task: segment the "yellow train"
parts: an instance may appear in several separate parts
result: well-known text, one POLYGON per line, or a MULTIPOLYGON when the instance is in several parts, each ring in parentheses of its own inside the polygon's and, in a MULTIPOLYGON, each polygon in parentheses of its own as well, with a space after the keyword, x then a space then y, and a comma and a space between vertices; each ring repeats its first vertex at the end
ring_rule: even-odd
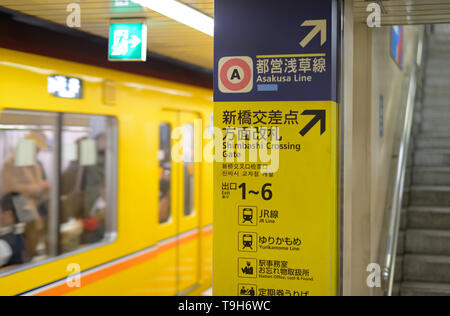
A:
POLYGON ((4 49, 0 49, 0 151, 1 193, 0 228, 0 295, 196 295, 212 286, 212 164, 196 158, 196 154, 204 149, 212 120, 212 91, 207 89, 4 49))

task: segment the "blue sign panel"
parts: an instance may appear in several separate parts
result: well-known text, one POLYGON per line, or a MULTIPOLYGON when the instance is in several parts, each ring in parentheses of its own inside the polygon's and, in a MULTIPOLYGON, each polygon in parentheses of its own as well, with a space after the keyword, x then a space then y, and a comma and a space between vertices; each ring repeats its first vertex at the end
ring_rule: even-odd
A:
POLYGON ((394 60, 401 69, 403 68, 404 58, 403 42, 404 38, 404 31, 403 26, 393 26, 391 30, 391 55, 394 60))
POLYGON ((215 101, 324 101, 324 100, 337 102, 337 62, 338 24, 337 3, 333 0, 292 0, 277 2, 270 0, 227 0, 215 2, 216 12, 221 12, 215 19, 216 26, 215 41, 215 101), (273 7, 272 12, 263 8, 273 7), (252 12, 250 24, 248 12, 252 12))

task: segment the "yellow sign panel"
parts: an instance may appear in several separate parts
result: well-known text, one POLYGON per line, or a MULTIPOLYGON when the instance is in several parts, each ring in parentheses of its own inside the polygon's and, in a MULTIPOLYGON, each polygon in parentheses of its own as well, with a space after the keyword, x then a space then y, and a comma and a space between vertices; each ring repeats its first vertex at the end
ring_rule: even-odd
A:
POLYGON ((338 164, 337 157, 338 121, 338 105, 333 102, 219 102, 215 104, 215 125, 222 130, 222 161, 217 158, 215 164, 214 223, 214 295, 235 296, 295 296, 336 295, 338 290, 338 164))

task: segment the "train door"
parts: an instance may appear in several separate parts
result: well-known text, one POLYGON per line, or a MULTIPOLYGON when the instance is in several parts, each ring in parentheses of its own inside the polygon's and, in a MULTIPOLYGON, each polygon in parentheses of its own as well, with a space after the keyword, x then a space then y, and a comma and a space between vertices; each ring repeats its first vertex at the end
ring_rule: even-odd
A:
POLYGON ((180 186, 179 191, 180 195, 179 200, 180 204, 179 213, 179 245, 178 249, 179 253, 179 293, 183 293, 195 287, 199 283, 200 275, 200 233, 199 229, 200 223, 200 166, 199 155, 194 151, 202 149, 201 142, 202 130, 196 130, 195 120, 200 119, 196 114, 185 112, 180 112, 179 115, 182 131, 183 157, 180 167, 180 186))
POLYGON ((195 133, 195 121, 198 117, 191 113, 172 111, 164 111, 160 125, 159 171, 160 175, 159 208, 160 236, 161 240, 173 240, 176 246, 174 251, 166 251, 160 261, 160 271, 165 271, 163 279, 168 280, 166 284, 158 284, 158 286, 166 286, 167 289, 171 289, 170 294, 182 294, 189 291, 198 285, 200 274, 200 246, 199 233, 200 211, 199 207, 200 169, 200 163, 195 161, 195 148, 201 148, 201 133, 195 133))

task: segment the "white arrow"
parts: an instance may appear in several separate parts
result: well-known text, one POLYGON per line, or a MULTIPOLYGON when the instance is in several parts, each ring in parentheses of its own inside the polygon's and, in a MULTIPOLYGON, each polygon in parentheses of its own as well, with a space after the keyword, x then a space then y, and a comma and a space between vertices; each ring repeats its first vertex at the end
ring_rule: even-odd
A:
POLYGON ((132 39, 128 41, 131 43, 131 48, 134 48, 141 43, 141 41, 136 35, 132 35, 131 38, 132 39))
POLYGON ((301 47, 306 47, 311 41, 318 33, 321 33, 321 46, 322 46, 326 43, 327 39, 327 20, 307 20, 301 25, 302 27, 309 26, 314 26, 313 30, 300 42, 301 47))

